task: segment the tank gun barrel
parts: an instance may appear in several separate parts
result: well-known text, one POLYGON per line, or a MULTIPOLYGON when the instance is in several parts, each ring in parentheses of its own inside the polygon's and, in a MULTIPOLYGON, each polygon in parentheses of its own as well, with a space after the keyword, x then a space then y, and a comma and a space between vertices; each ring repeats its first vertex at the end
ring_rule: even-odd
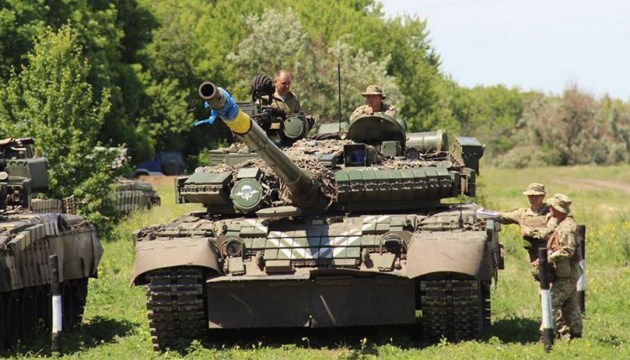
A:
POLYGON ((317 182, 301 169, 268 138, 263 129, 244 112, 240 110, 238 106, 226 91, 209 82, 203 82, 199 87, 199 96, 206 101, 210 108, 216 111, 218 115, 234 134, 239 136, 246 145, 263 159, 280 179, 284 182, 291 192, 292 199, 298 207, 312 208, 321 205, 323 197, 317 182))

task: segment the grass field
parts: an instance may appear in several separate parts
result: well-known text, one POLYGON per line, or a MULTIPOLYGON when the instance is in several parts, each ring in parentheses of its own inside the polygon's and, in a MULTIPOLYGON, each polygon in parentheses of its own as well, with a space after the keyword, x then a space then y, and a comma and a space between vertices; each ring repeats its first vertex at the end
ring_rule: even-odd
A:
MULTIPOLYGON (((516 226, 502 227, 501 240, 506 249, 506 269, 500 273, 498 285, 492 289, 493 305, 493 327, 483 339, 455 344, 444 342, 430 344, 416 338, 416 327, 398 327, 312 331, 274 330, 213 333, 210 339, 203 343, 194 343, 185 350, 153 353, 146 316, 144 288, 128 286, 134 255, 131 233, 136 229, 153 223, 163 223, 184 213, 201 207, 174 205, 173 184, 166 182, 157 184, 163 206, 134 214, 117 228, 104 242, 105 254, 99 268, 100 278, 90 281, 88 303, 82 326, 64 334, 64 356, 70 358, 93 359, 203 358, 248 359, 352 359, 375 358, 414 359, 424 358, 439 359, 499 359, 560 358, 613 359, 630 358, 630 178, 630 166, 606 167, 542 168, 521 170, 485 169, 478 181, 478 202, 487 209, 508 210, 526 204, 526 199, 521 193, 529 182, 544 182, 550 195, 556 192, 564 192, 574 200, 572 210, 577 222, 587 226, 587 313, 584 338, 570 342, 557 341, 552 353, 545 355, 537 333, 540 316, 540 308, 516 226)), ((0 356, 24 358, 50 356, 48 338, 21 344, 16 354, 0 353, 0 356)))

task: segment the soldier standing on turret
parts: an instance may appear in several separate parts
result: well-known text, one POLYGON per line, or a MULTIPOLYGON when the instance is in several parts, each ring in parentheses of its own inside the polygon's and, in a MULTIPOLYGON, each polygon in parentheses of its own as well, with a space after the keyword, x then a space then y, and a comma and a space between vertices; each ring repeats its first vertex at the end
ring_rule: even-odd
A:
MULTIPOLYGON (((554 230, 557 225, 558 221, 550 215, 550 208, 544 201, 546 194, 544 185, 539 183, 531 183, 523 193, 527 196, 530 206, 517 209, 507 212, 502 212, 498 214, 497 221, 503 224, 518 224, 521 229, 521 235, 526 241, 525 248, 528 252, 529 260, 532 264, 538 260, 538 249, 545 246, 550 235, 554 230)), ((537 266, 532 266, 532 273, 537 274, 537 266)))

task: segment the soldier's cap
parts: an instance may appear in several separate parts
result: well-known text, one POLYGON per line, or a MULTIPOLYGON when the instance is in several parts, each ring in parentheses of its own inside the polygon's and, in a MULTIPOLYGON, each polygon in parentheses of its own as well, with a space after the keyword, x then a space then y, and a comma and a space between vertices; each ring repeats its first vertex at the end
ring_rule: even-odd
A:
POLYGON ((546 195, 546 193, 544 185, 540 183, 530 183, 527 187, 526 191, 523 192, 524 195, 546 195))
POLYGON ((557 210, 567 215, 570 211, 570 205, 572 204, 572 200, 566 195, 560 193, 556 193, 547 201, 549 205, 556 209, 557 210))
POLYGON ((376 85, 368 85, 365 91, 361 95, 365 97, 365 96, 370 95, 379 95, 383 98, 381 99, 386 99, 387 97, 388 96, 384 95, 382 90, 380 86, 376 85))

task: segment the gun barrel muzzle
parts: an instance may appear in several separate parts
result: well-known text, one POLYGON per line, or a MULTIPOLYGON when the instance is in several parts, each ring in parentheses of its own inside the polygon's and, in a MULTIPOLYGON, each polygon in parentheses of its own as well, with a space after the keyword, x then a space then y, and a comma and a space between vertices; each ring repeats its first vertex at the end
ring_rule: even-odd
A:
POLYGON ((217 93, 217 87, 211 82, 206 81, 202 83, 199 87, 198 91, 201 98, 208 100, 212 99, 217 93))

